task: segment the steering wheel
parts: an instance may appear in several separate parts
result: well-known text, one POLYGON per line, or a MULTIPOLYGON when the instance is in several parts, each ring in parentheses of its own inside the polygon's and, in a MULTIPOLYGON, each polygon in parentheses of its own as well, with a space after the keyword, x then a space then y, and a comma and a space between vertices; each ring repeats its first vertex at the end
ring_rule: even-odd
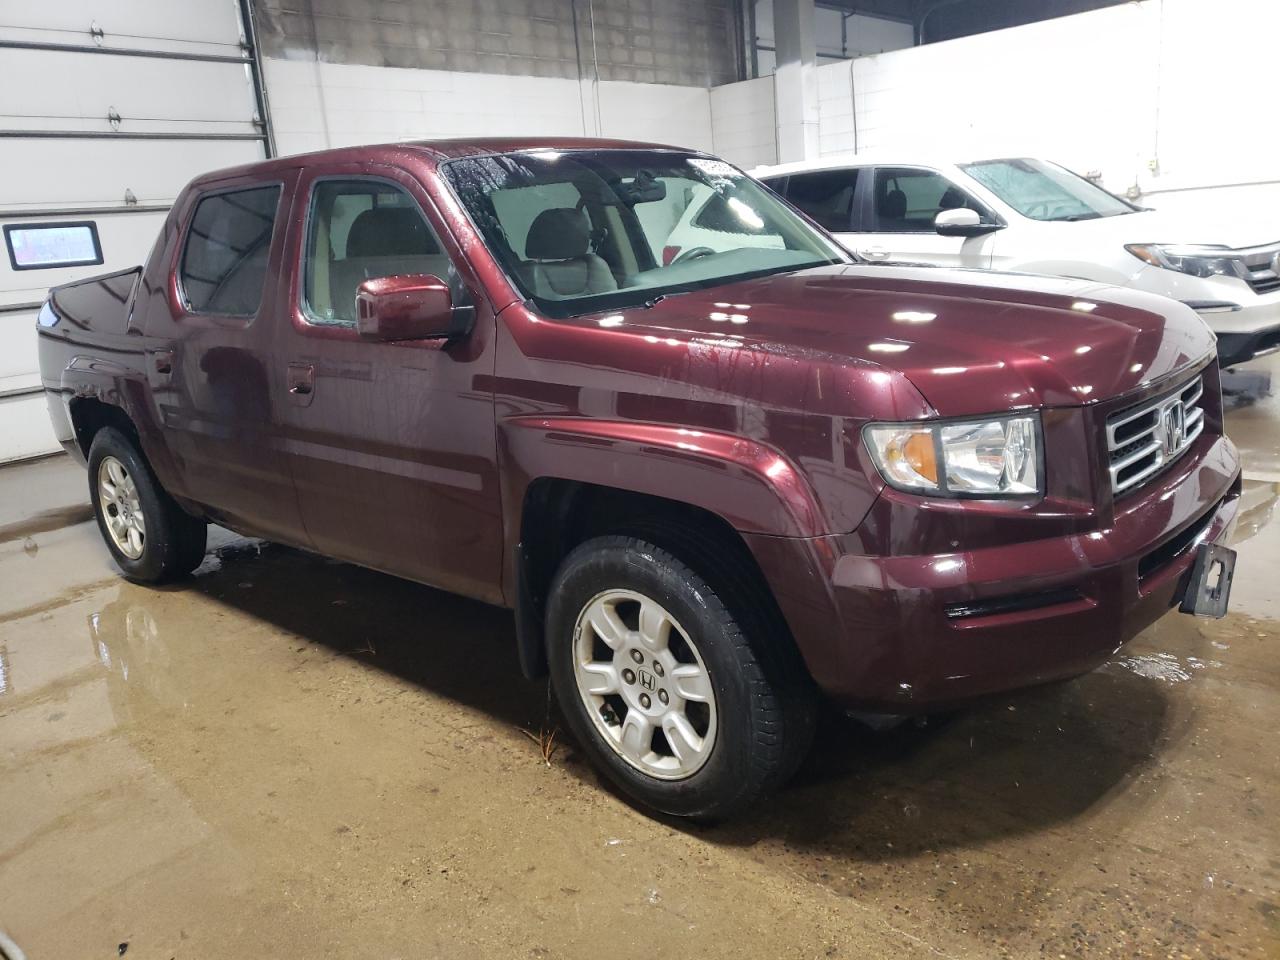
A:
POLYGON ((682 252, 670 262, 673 264, 696 259, 715 254, 718 251, 706 246, 696 246, 682 252))
POLYGON ((1045 201, 1030 204, 1026 210, 1025 215, 1033 219, 1046 219, 1049 215, 1049 203, 1045 201))

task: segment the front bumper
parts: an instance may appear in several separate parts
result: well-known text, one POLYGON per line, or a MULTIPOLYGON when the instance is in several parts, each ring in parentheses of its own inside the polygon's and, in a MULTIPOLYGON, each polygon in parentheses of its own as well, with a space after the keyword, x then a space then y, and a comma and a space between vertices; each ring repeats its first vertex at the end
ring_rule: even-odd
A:
POLYGON ((1242 280, 1231 277, 1198 278, 1147 265, 1132 278, 1131 286, 1170 297, 1192 307, 1218 337, 1219 366, 1225 368, 1280 349, 1280 290, 1259 293, 1242 280))
POLYGON ((1280 350, 1280 321, 1273 326, 1267 327, 1255 331, 1242 333, 1218 333, 1217 351, 1220 367, 1224 369, 1280 350))
POLYGON ((899 713, 924 712, 992 693, 1068 678, 1092 670, 1178 602, 1198 542, 1227 540, 1235 522, 1241 485, 1238 454, 1229 439, 1218 437, 1202 451, 1116 504, 1114 522, 1106 529, 945 554, 879 557, 841 551, 845 538, 748 538, 817 683, 831 698, 848 707, 899 713))
MULTIPOLYGON (((1218 338, 1217 350, 1220 367, 1224 369, 1280 349, 1280 291, 1258 296, 1239 281, 1222 281, 1215 286, 1227 288, 1225 292, 1215 289, 1212 295, 1226 297, 1220 301, 1192 299, 1183 301, 1194 308, 1218 338)), ((1198 281, 1209 287, 1209 281, 1198 281)))

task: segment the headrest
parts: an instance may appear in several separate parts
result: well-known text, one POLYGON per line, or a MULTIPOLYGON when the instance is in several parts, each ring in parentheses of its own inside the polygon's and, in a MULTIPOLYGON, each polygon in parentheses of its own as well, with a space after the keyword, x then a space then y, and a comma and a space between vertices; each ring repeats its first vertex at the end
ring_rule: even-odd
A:
POLYGON ((952 186, 945 191, 939 202, 940 209, 953 209, 963 207, 966 201, 965 195, 957 187, 952 186))
POLYGON ((904 219, 907 211, 907 199, 905 193, 899 189, 895 189, 888 192, 884 197, 880 207, 880 215, 888 219, 904 219))
POLYGON ((590 242, 590 225, 585 215, 575 208, 552 208, 543 211, 536 216, 528 231, 525 247, 525 258, 531 260, 564 260, 582 257, 588 253, 590 242))
POLYGON ((407 207, 381 207, 364 211, 355 218, 347 235, 346 257, 374 257, 428 255, 440 252, 417 210, 407 207))

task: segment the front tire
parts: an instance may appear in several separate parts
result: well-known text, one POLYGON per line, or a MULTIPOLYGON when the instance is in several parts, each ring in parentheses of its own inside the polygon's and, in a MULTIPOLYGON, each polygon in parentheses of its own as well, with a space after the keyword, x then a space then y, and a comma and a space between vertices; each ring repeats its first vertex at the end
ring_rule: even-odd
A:
POLYGON ((90 494, 99 529, 115 561, 128 579, 144 583, 161 583, 190 573, 202 561, 206 547, 207 525, 205 521, 190 516, 161 488, 137 446, 126 434, 112 427, 103 427, 94 437, 88 456, 88 470, 90 494))
POLYGON ((561 566, 552 585, 547 616, 548 662, 557 697, 570 729, 598 768, 628 796, 662 813, 705 820, 719 820, 738 813, 786 779, 807 751, 813 730, 814 701, 807 678, 795 669, 796 657, 759 655, 757 645, 791 643, 789 636, 764 636, 746 598, 723 596, 679 557, 644 539, 606 535, 575 547, 561 566))

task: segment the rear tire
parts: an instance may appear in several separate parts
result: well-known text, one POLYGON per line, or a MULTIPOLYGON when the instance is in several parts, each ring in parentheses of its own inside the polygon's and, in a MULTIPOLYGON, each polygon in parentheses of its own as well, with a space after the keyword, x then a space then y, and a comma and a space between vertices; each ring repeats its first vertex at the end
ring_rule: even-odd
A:
POLYGON ((162 583, 190 573, 204 558, 208 523, 186 513, 161 487, 134 441, 115 427, 103 427, 94 437, 88 456, 88 471, 90 495, 100 532, 115 561, 128 579, 144 583, 162 583))
POLYGON ((769 645, 791 644, 790 636, 771 636, 753 627, 767 622, 738 597, 724 598, 696 571, 672 553, 642 538, 604 535, 577 546, 563 562, 552 584, 547 612, 547 652, 551 678, 567 724, 597 767, 628 796, 664 814, 715 821, 739 813, 783 782, 801 762, 812 740, 816 699, 797 657, 769 655, 769 645))

